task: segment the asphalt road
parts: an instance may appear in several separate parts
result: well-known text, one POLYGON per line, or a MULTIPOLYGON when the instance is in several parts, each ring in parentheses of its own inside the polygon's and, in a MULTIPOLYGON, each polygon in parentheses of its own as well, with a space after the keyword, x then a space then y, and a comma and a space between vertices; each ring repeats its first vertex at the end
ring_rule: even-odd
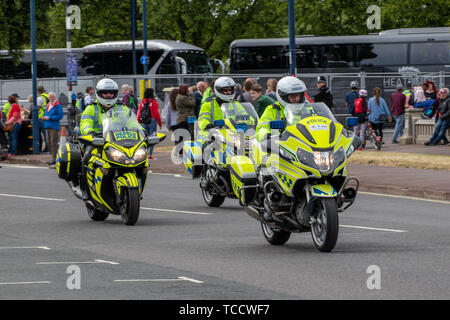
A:
POLYGON ((119 216, 111 216, 104 222, 91 221, 82 202, 74 197, 66 183, 58 178, 52 169, 4 165, 0 172, 0 299, 286 299, 450 299, 450 203, 366 194, 359 194, 356 204, 340 216, 340 232, 337 246, 332 253, 320 253, 314 247, 310 234, 294 234, 285 246, 272 246, 264 240, 259 223, 251 218, 232 200, 226 200, 222 208, 209 208, 203 202, 197 181, 174 175, 154 174, 144 193, 140 219, 135 227, 124 226, 119 216), (379 274, 380 281, 373 280, 379 274))

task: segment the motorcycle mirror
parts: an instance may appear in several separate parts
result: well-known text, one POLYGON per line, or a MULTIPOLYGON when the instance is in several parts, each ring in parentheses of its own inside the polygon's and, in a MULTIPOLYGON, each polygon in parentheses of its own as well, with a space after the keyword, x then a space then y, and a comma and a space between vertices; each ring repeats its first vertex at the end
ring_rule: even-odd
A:
POLYGON ((92 145, 96 147, 100 147, 104 146, 105 142, 106 141, 102 138, 93 138, 92 145))
POLYGON ((159 143, 160 143, 160 138, 157 136, 149 136, 147 140, 149 145, 155 145, 159 143))
POLYGON ((270 121, 270 128, 273 129, 281 129, 281 130, 285 129, 285 124, 284 120, 273 120, 275 121, 270 121))

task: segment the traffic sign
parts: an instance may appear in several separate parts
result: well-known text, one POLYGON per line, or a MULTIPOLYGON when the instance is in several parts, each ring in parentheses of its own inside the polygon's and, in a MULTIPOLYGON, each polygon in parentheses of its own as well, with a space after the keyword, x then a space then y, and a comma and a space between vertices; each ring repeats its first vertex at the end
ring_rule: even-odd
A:
POLYGON ((149 64, 149 58, 146 56, 141 56, 140 60, 141 64, 145 65, 148 64, 149 64))

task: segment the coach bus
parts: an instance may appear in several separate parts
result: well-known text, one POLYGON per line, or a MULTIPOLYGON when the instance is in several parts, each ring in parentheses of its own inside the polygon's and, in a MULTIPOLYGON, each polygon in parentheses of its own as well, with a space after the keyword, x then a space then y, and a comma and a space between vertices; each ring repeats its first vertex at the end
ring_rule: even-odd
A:
MULTIPOLYGON (((362 71, 371 72, 397 72, 400 67, 407 66, 413 66, 423 72, 450 71, 450 28, 417 28, 386 30, 376 34, 349 36, 332 36, 328 37, 306 36, 300 36, 296 38, 296 62, 298 73, 327 73, 358 72, 362 71)), ((230 45, 230 73, 258 74, 263 73, 289 73, 289 38, 278 38, 276 39, 241 39, 233 41, 230 45)))
MULTIPOLYGON (((149 40, 146 45, 149 58, 148 74, 193 74, 212 73, 212 67, 209 59, 205 51, 198 47, 178 41, 164 40, 149 40)), ((78 65, 78 76, 103 75, 132 75, 132 41, 113 41, 89 45, 82 48, 73 48, 72 52, 76 54, 78 65)), ((38 78, 66 77, 66 49, 36 49, 38 78)), ((23 58, 15 65, 6 51, 0 51, 0 79, 31 79, 31 50, 24 50, 23 58)), ((143 74, 143 66, 139 60, 143 53, 143 40, 135 41, 137 74, 143 74)))

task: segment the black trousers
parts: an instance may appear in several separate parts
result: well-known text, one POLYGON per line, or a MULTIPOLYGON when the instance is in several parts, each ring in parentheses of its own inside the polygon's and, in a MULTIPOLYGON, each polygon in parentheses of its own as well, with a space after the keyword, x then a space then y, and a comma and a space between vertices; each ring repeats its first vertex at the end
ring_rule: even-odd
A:
POLYGON ((371 122, 372 129, 374 130, 376 135, 380 137, 380 141, 383 141, 383 131, 384 123, 373 123, 371 122))
POLYGON ((5 132, 3 130, 3 126, 0 122, 0 146, 5 147, 7 146, 8 142, 5 132))

